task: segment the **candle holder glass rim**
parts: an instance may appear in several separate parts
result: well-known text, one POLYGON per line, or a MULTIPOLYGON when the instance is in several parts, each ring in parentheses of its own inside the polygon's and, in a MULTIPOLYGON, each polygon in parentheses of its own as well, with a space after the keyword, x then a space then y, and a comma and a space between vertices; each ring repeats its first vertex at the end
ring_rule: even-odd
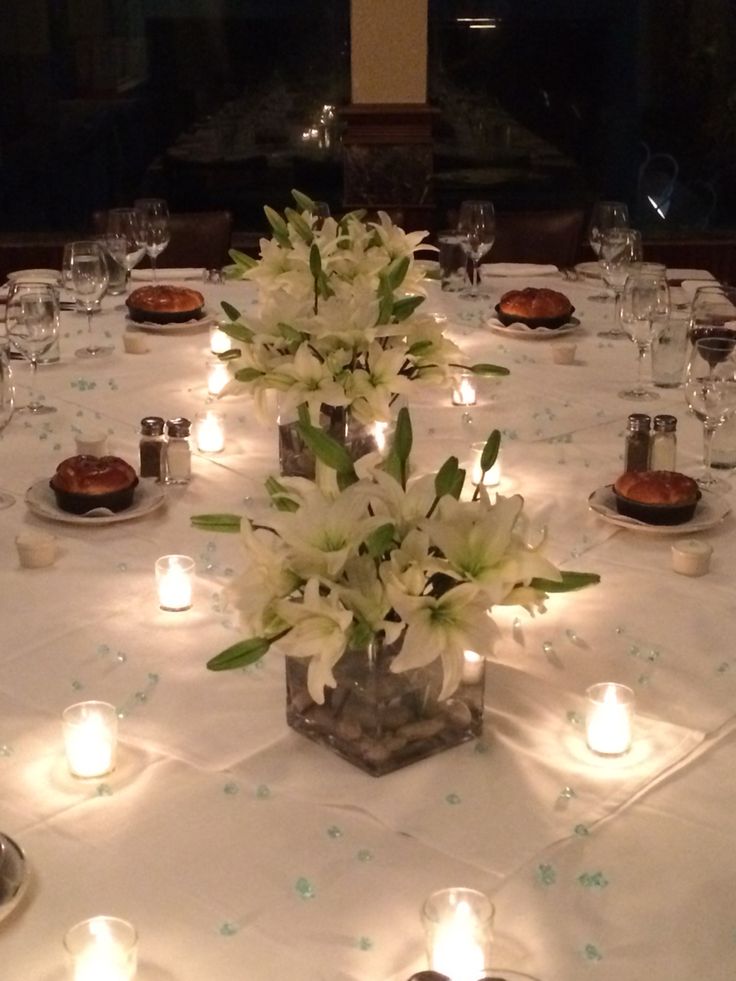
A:
POLYGON ((442 910, 431 905, 441 899, 448 908, 456 906, 460 900, 472 900, 475 905, 471 908, 479 923, 491 927, 495 917, 495 906, 488 896, 482 891, 469 887, 453 886, 438 889, 429 894, 424 901, 421 908, 421 915, 428 922, 437 926, 441 921, 442 910), (451 900, 452 895, 456 897, 455 902, 451 900))
POLYGON ((63 938, 63 945, 68 954, 73 957, 82 952, 75 944, 88 939, 95 934, 90 928, 92 923, 104 922, 107 926, 116 931, 115 938, 120 945, 125 944, 125 956, 129 956, 135 951, 139 939, 137 930, 134 924, 124 918, 105 914, 101 914, 78 921, 67 930, 63 938))
POLYGON ((117 711, 114 705, 104 700, 90 699, 77 702, 66 707, 62 713, 62 720, 66 723, 72 725, 78 724, 82 721, 79 717, 82 709, 88 709, 95 708, 104 710, 105 715, 113 717, 117 720, 117 711))
POLYGON ((628 706, 633 705, 635 701, 635 693, 632 688, 622 683, 610 681, 594 683, 586 688, 586 697, 591 701, 597 704, 605 704, 605 700, 606 692, 612 688, 616 691, 618 704, 628 706))
POLYGON ((181 553, 172 553, 159 556, 156 560, 156 567, 166 568, 170 568, 176 563, 183 571, 190 571, 194 569, 195 565, 195 559, 188 555, 181 553), (171 560, 179 560, 175 563, 171 560))

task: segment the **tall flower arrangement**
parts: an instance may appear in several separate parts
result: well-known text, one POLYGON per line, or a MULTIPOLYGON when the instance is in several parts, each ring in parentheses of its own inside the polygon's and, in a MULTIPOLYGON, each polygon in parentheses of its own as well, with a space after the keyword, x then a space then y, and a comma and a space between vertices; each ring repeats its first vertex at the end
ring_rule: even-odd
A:
POLYGON ((347 408, 359 422, 390 421, 392 401, 410 391, 412 384, 443 384, 460 368, 480 374, 508 374, 507 369, 487 364, 465 365, 458 347, 446 338, 433 316, 423 313, 425 266, 414 257, 423 246, 424 232, 406 233, 381 212, 377 221, 365 221, 365 212, 353 212, 338 220, 316 216, 314 203, 305 195, 292 191, 297 209, 287 208, 283 216, 267 206, 265 210, 274 235, 260 241, 260 260, 233 251, 229 275, 256 283, 259 296, 255 313, 243 313, 227 303, 222 304, 230 322, 221 329, 234 340, 233 350, 222 356, 230 361, 233 375, 262 405, 266 391, 279 392, 281 413, 308 412, 309 421, 317 425, 324 406, 347 408))

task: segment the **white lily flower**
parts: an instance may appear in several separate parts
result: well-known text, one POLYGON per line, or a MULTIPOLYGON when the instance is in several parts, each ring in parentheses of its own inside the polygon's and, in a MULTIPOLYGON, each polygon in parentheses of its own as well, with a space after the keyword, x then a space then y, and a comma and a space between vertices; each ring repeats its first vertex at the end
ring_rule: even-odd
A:
POLYGON ((291 361, 282 363, 272 375, 275 385, 285 392, 282 402, 285 411, 293 410, 299 405, 307 401, 312 418, 319 418, 319 410, 322 403, 338 406, 349 404, 344 389, 335 379, 328 365, 314 354, 307 342, 301 344, 291 361))
POLYGON ((243 521, 241 527, 241 542, 248 558, 245 572, 234 580, 227 591, 228 599, 239 612, 241 622, 248 633, 258 636, 277 633, 284 627, 278 616, 276 610, 277 601, 291 594, 300 584, 300 580, 288 567, 288 550, 284 542, 274 534, 265 530, 254 530, 249 521, 243 521))

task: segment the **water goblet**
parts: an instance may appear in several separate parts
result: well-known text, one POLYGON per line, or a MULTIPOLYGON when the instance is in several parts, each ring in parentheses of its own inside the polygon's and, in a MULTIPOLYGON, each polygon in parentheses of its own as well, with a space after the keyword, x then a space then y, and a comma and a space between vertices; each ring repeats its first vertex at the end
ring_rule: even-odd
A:
POLYGON ((712 442, 714 433, 736 410, 736 330, 729 334, 725 331, 718 335, 695 337, 689 356, 684 387, 686 400, 689 408, 703 424, 704 450, 703 470, 697 478, 698 483, 704 490, 727 491, 731 488, 727 482, 714 476, 711 466, 712 442))
POLYGON ((631 268, 623 289, 620 314, 622 328, 636 346, 638 357, 637 383, 634 388, 619 391, 619 397, 631 400, 656 400, 660 395, 644 385, 644 362, 651 349, 656 332, 668 316, 670 308, 670 294, 664 267, 653 264, 635 264, 631 268))
POLYGON ((47 404, 37 392, 37 371, 39 358, 50 350, 58 338, 59 328, 59 297, 55 287, 41 283, 16 283, 11 285, 6 306, 6 327, 8 340, 19 354, 31 364, 31 377, 29 397, 25 409, 32 414, 40 415, 57 411, 55 406, 47 404))
POLYGON ((158 198, 141 198, 134 201, 134 209, 140 211, 143 216, 143 220, 145 236, 145 251, 150 259, 153 279, 155 283, 157 278, 156 262, 158 255, 165 250, 170 241, 169 209, 165 200, 158 198))
MULTIPOLYGON (((601 243, 601 237, 612 228, 624 228, 629 226, 629 214, 627 205, 623 202, 615 201, 598 201, 593 206, 588 227, 588 241, 597 259, 600 259, 601 243)), ((604 293, 590 295, 588 299, 595 302, 605 302, 609 297, 604 293)))
POLYGON ((146 224, 143 213, 136 208, 117 208, 108 210, 107 221, 107 234, 121 237, 124 241, 124 247, 115 255, 128 274, 140 261, 146 251, 148 241, 147 237, 146 224))
POLYGON ((114 347, 100 345, 94 339, 92 320, 92 314, 106 290, 109 279, 106 259, 102 247, 95 241, 79 241, 70 244, 70 265, 71 287, 75 295, 77 304, 86 312, 88 328, 88 342, 86 346, 77 350, 75 356, 83 359, 100 357, 112 353, 114 347))
POLYGON ((496 227, 494 206, 490 201, 474 200, 468 200, 461 203, 457 227, 462 247, 472 260, 472 268, 473 276, 470 289, 467 295, 471 298, 476 298, 479 294, 478 288, 480 280, 480 264, 482 259, 491 249, 495 241, 496 227))
POLYGON ((604 282, 612 290, 614 298, 614 327, 597 332, 599 337, 622 338, 627 336, 620 324, 620 302, 622 291, 632 265, 642 259, 641 233, 636 230, 627 228, 614 228, 602 234, 600 238, 600 254, 599 261, 604 282))

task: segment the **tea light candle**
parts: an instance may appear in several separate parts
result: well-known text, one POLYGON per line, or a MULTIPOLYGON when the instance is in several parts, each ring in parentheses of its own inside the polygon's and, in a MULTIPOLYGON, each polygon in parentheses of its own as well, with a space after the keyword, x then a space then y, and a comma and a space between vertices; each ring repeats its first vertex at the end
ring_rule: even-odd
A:
POLYGON ((76 924, 65 934, 64 943, 70 962, 73 981, 131 981, 136 977, 138 937, 135 928, 131 923, 117 917, 98 916, 76 924))
POLYGON ((127 332, 123 334, 123 345, 126 353, 137 354, 147 353, 149 349, 148 341, 143 333, 135 332, 127 332))
POLYGON ((452 397, 452 404, 456 406, 472 406, 476 404, 477 398, 477 392, 475 382, 472 374, 464 371, 461 375, 457 376, 453 384, 452 397))
POLYGON ((230 380, 230 375, 227 363, 219 360, 219 358, 208 359, 207 384, 208 394, 215 396, 219 395, 230 380))
POLYGON ((64 743, 68 766, 72 775, 81 778, 99 777, 114 770, 117 744, 117 714, 114 705, 100 701, 85 701, 69 706, 62 715, 64 743))
POLYGON ((377 451, 382 454, 385 452, 387 440, 388 423, 383 421, 375 421, 373 428, 373 436, 376 446, 377 451))
POLYGON ((460 888, 451 888, 432 893, 425 902, 422 913, 426 936, 428 961, 429 967, 455 981, 477 981, 485 975, 490 959, 491 935, 494 909, 487 897, 476 890, 460 888))
POLYGON ((672 566, 675 572, 680 574, 694 577, 703 575, 708 572, 713 549, 707 543, 694 539, 682 539, 674 543, 671 547, 672 566))
POLYGON ((225 447, 225 420, 222 414, 213 410, 209 410, 196 416, 194 424, 194 433, 198 451, 205 453, 220 453, 225 447))
POLYGON ((192 606, 194 561, 191 557, 184 555, 167 555, 156 559, 155 568, 160 609, 175 612, 185 611, 192 606))
POLYGON ((466 650, 464 653, 464 659, 462 673, 462 682, 465 684, 477 684, 483 682, 485 663, 483 656, 472 650, 466 650))
POLYGON ((601 755, 616 756, 627 752, 630 748, 632 740, 632 724, 635 698, 633 690, 621 684, 611 683, 600 683, 587 688, 588 707, 586 717, 586 735, 588 747, 594 752, 601 755))
POLYGON ((210 343, 210 350, 213 355, 221 354, 231 349, 233 345, 229 336, 221 330, 219 326, 216 324, 211 326, 209 335, 210 343))
MULTIPOLYGON (((482 478, 482 471, 480 466, 482 453, 485 446, 484 442, 472 445, 473 453, 471 467, 471 480, 474 486, 478 486, 482 478)), ((483 480, 483 485, 487 487, 497 486, 500 482, 501 477, 500 458, 500 454, 491 469, 487 471, 483 480)))

